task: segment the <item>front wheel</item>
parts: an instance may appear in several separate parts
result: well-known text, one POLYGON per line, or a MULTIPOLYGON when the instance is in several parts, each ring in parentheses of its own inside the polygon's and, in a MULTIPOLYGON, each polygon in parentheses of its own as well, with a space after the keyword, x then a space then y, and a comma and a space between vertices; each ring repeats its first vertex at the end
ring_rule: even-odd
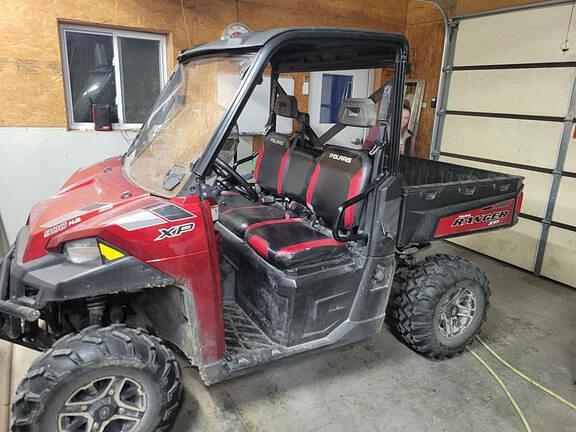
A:
POLYGON ((179 404, 181 388, 180 375, 177 363, 171 352, 158 339, 139 329, 134 329, 121 325, 115 325, 108 327, 88 327, 78 334, 67 336, 55 343, 53 347, 38 357, 19 386, 12 407, 12 432, 154 432, 167 431, 171 424, 179 404))
POLYGON ((477 266, 462 258, 446 255, 433 255, 426 258, 402 276, 399 291, 393 296, 392 309, 393 326, 396 334, 407 346, 429 358, 444 359, 461 353, 479 330, 485 318, 489 303, 490 289, 487 277, 477 266))

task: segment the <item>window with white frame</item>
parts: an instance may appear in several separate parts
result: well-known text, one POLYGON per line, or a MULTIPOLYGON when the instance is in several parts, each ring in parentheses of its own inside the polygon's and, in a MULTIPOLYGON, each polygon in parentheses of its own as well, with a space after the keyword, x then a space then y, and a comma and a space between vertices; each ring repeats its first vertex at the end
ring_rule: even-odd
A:
POLYGON ((93 128, 92 108, 95 105, 109 107, 112 125, 116 128, 133 128, 141 125, 167 79, 166 64, 166 39, 165 35, 64 24, 60 26, 62 46, 62 52, 68 119, 71 128, 93 128))

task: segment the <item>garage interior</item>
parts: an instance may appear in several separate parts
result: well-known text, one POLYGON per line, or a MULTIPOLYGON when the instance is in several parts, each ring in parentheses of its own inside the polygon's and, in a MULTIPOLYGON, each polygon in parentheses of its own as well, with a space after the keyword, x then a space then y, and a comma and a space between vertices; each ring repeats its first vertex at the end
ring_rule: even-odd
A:
MULTIPOLYGON (((485 0, 401 0, 319 0, 312 5, 304 0, 215 0, 45 1, 22 0, 4 3, 0 22, 0 92, 3 103, 0 132, 0 255, 6 254, 35 203, 53 195, 77 169, 127 151, 161 86, 168 81, 181 50, 240 32, 295 26, 349 27, 403 33, 411 44, 405 98, 411 105, 412 156, 524 177, 523 204, 514 227, 436 242, 419 257, 443 253, 470 260, 487 274, 492 292, 488 317, 476 339, 462 355, 445 361, 433 361, 417 355, 387 330, 369 339, 332 350, 280 360, 258 372, 206 387, 196 369, 179 357, 184 394, 172 431, 251 431, 514 430, 576 431, 576 216, 576 19, 573 1, 485 0), (143 66, 115 89, 125 97, 115 112, 108 112, 112 131, 96 131, 89 115, 75 110, 75 70, 68 66, 74 34, 109 33, 116 56, 127 52, 124 65, 129 65, 128 39, 148 42, 134 48, 133 62, 152 53, 154 66, 143 66), (133 109, 128 102, 129 83, 143 80, 149 91, 139 102, 148 109, 133 109), (553 395, 527 381, 526 377, 553 391, 553 395), (149 72, 162 85, 146 82, 149 72), (513 367, 508 367, 490 352, 490 348, 513 367)), ((38 353, 0 340, 0 430, 9 430, 11 397, 38 353)), ((297 73, 279 78, 285 90, 296 97, 300 111, 309 111, 311 124, 324 133, 322 106, 323 72, 297 73)), ((240 118, 240 158, 263 147, 265 112, 255 103, 252 117, 240 118)), ((349 97, 368 97, 387 77, 351 73, 349 97)), ((281 120, 278 125, 292 131, 292 120, 281 120)), ((270 94, 258 95, 267 105, 270 94)))

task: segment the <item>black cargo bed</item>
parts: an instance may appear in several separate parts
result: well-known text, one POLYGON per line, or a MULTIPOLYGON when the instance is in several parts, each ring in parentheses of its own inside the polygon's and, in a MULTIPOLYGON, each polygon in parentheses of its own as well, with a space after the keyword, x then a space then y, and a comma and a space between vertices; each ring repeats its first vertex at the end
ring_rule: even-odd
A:
POLYGON ((402 156, 400 160, 399 172, 402 176, 402 188, 403 200, 397 246, 404 247, 410 244, 426 243, 436 239, 464 235, 474 232, 494 229, 515 224, 517 220, 517 203, 523 187, 522 177, 424 159, 402 156))

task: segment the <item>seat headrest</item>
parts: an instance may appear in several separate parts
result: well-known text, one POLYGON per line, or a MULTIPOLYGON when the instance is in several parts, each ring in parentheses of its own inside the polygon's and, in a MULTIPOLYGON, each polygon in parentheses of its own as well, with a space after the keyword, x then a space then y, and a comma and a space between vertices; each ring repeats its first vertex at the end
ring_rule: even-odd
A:
POLYGON ((376 125, 377 116, 376 105, 372 99, 368 98, 350 98, 342 102, 339 112, 339 118, 338 122, 343 125, 357 127, 369 128, 376 125))
POLYGON ((290 118, 298 118, 298 111, 297 100, 295 96, 287 95, 278 95, 276 99, 274 110, 275 113, 280 116, 290 118))

